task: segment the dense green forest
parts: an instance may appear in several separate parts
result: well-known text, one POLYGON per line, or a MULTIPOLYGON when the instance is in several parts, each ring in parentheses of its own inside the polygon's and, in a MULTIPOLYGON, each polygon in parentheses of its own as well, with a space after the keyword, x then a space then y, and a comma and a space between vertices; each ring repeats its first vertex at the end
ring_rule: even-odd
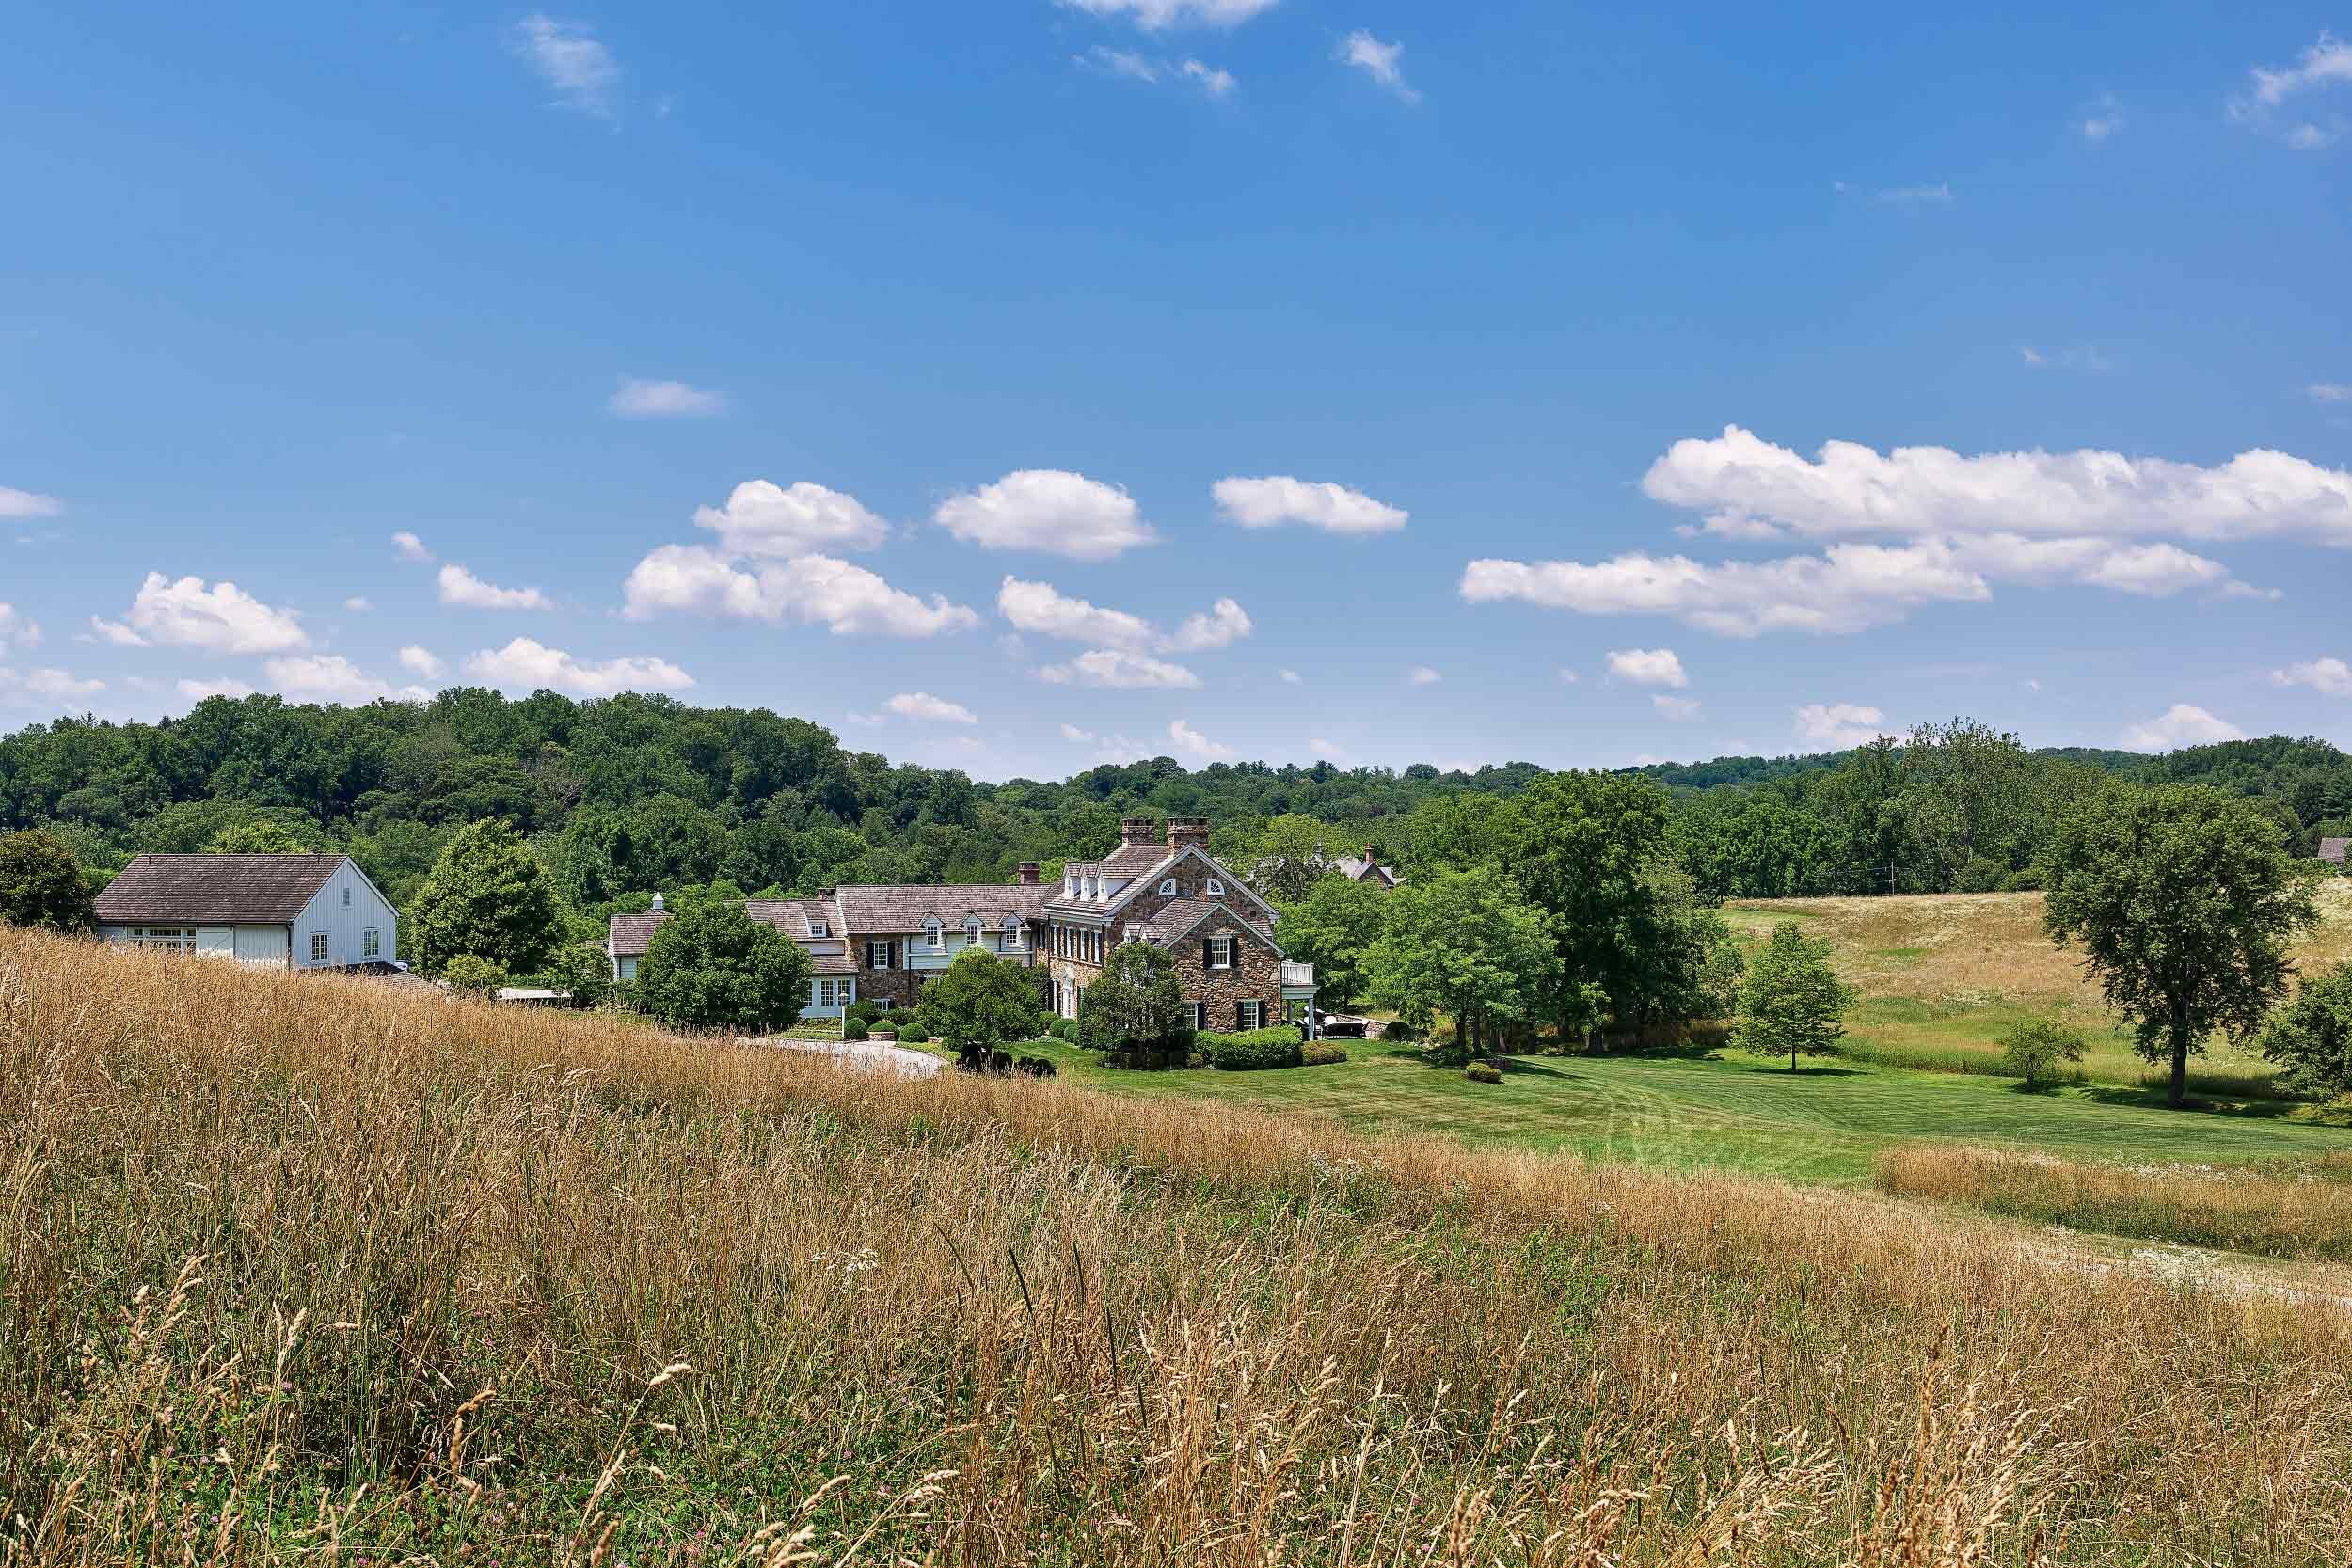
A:
MULTIPOLYGON (((765 710, 692 707, 658 695, 580 702, 546 691, 519 700, 462 687, 424 703, 381 702, 355 708, 294 705, 273 696, 206 699, 184 717, 146 724, 63 719, 0 737, 0 830, 49 825, 102 878, 134 853, 228 847, 343 848, 404 906, 455 831, 472 820, 504 819, 529 837, 574 912, 640 906, 652 891, 721 883, 800 893, 848 881, 1000 881, 1022 861, 1101 853, 1117 841, 1117 818, 1135 812, 1209 816, 1219 854, 1248 862, 1280 840, 1280 819, 1324 824, 1334 847, 1370 847, 1411 875, 1485 858, 1510 836, 1511 801, 1546 773, 1527 762, 1460 771, 1222 763, 1190 771, 1169 757, 1092 768, 1067 780, 987 783, 845 749, 828 729, 765 710)), ((2055 806, 2105 780, 2210 783, 2262 803, 2300 855, 2352 820, 2352 758, 2325 742, 2277 737, 2190 749, 2154 758, 2107 752, 2030 751, 1985 726, 1956 721, 1849 752, 1629 769, 1665 792, 1674 853, 1706 896, 1989 889, 2029 885, 2055 806)))

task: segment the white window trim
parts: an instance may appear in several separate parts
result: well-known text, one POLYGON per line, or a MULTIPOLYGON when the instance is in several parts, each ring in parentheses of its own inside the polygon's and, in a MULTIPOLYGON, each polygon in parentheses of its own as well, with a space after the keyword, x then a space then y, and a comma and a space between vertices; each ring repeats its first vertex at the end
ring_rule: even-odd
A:
POLYGON ((1254 999, 1241 999, 1237 1004, 1237 1022, 1242 1030, 1248 1031, 1265 1027, 1263 1002, 1254 999))
POLYGON ((364 959, 381 957, 381 941, 380 928, 369 927, 361 931, 360 955, 364 959))
POLYGON ((809 935, 816 938, 825 938, 830 936, 829 922, 820 918, 808 921, 809 935))
POLYGON ((866 943, 866 967, 876 971, 887 971, 891 968, 890 958, 890 942, 886 940, 868 940, 866 943), (881 951, 877 960, 877 949, 881 951))
POLYGON ((330 956, 328 933, 322 931, 309 933, 310 962, 326 962, 330 956))
POLYGON ((1025 925, 1018 916, 1009 916, 1003 922, 1001 945, 1018 950, 1026 946, 1025 925))
POLYGON ((1207 1003, 1199 1001, 1187 1003, 1192 1025, 1196 1033, 1207 1031, 1207 1003))
POLYGON ((341 907, 347 909, 352 906, 352 889, 347 885, 341 889, 341 907))
POLYGON ((1208 896, 1222 896, 1226 891, 1225 887, 1221 880, 1212 877, 1205 881, 1203 891, 1208 896))
POLYGON ((1170 878, 1163 880, 1159 885, 1157 891, 1160 895, 1172 896, 1178 893, 1178 884, 1176 879, 1170 878))
POLYGON ((926 921, 925 932, 928 948, 932 951, 944 951, 946 946, 945 927, 936 918, 926 921))
POLYGON ((1235 938, 1229 934, 1208 938, 1211 957, 1208 967, 1214 970, 1229 970, 1235 967, 1235 938))

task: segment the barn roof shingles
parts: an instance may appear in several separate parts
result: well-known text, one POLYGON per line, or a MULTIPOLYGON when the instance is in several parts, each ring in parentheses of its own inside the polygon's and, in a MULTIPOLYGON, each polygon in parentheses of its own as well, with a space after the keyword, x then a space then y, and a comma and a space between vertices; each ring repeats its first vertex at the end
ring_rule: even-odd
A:
POLYGON ((97 918, 105 923, 291 924, 347 859, 338 854, 144 854, 135 857, 97 898, 97 918))

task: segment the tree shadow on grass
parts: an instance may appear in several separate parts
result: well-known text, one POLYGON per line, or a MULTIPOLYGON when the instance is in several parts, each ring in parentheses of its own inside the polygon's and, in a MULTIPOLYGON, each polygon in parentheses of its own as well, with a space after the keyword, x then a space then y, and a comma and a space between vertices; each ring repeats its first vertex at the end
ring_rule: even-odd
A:
POLYGON ((1501 1060, 1501 1068, 1506 1076, 1522 1076, 1565 1079, 1578 1076, 1558 1067, 1518 1056, 1506 1056, 1501 1060))
POLYGON ((1803 1065, 1792 1069, 1786 1062, 1775 1065, 1764 1062, 1751 1062, 1743 1065, 1743 1070, 1753 1073, 1768 1075, 1778 1078, 1852 1078, 1869 1076, 1857 1069, 1832 1065, 1803 1065))
POLYGON ((2085 1086, 2085 1097, 2104 1105, 2178 1111, 2185 1113, 2226 1116, 2247 1119, 2265 1120, 2285 1117, 2302 1107, 2305 1101, 2276 1099, 2221 1099, 2191 1094, 2181 1107, 2170 1106, 2164 1089, 2099 1085, 2085 1086))

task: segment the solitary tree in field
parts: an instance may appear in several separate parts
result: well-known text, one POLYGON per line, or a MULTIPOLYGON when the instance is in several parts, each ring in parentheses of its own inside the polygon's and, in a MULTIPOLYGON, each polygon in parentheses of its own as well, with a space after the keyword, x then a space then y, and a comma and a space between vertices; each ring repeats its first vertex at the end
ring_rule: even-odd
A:
POLYGON ((2301 984, 2292 1004, 2273 1016, 2260 1036, 2259 1046, 2265 1056, 2284 1068, 2283 1081, 2295 1089, 2328 1099, 2352 1093, 2352 962, 2346 962, 2301 984))
POLYGON ((764 1032, 790 1025, 809 998, 811 964, 807 952, 772 927, 752 920, 739 902, 702 901, 672 915, 656 929, 638 971, 637 995, 647 1011, 675 1027, 764 1032))
POLYGON ((1748 967, 1740 988, 1736 1037, 1741 1045, 1762 1053, 1788 1053, 1790 1070, 1796 1070, 1799 1055, 1833 1055, 1844 1032, 1842 1018, 1855 993, 1837 979, 1829 963, 1830 943, 1806 938, 1794 921, 1780 925, 1748 967))
POLYGON ((2014 1026, 1999 1039, 2005 1067, 2022 1079, 2028 1091, 2039 1087, 2042 1080, 2056 1073, 2059 1069, 2081 1061, 2085 1048, 2078 1035, 2046 1020, 2031 1020, 2014 1026))
POLYGON ((2216 1031, 2240 1040, 2251 1036, 2285 990, 2291 973, 2285 941, 2317 919, 2312 894, 2284 851, 2279 826, 2244 801, 2211 787, 2176 785, 2138 788, 2116 785, 2087 799, 2061 821, 2044 856, 2045 928, 2058 944, 2080 947, 2087 971, 2100 980, 2109 1006, 2135 1026, 2137 1049, 2151 1063, 2169 1062, 2169 1103, 2185 1103, 2187 1062, 2216 1031))
POLYGON ((1519 899, 1509 879, 1490 867, 1439 873, 1395 889, 1383 933, 1367 956, 1372 995, 1417 1027, 1426 1027, 1436 1012, 1451 1014, 1456 1025, 1455 1060, 1466 1059, 1493 1026, 1521 1023, 1533 1019, 1549 991, 1559 963, 1543 912, 1519 899))
POLYGON ((72 849, 56 835, 41 828, 0 834, 0 921, 14 925, 45 927, 65 931, 87 931, 94 924, 93 896, 72 849))
POLYGON ((553 886, 536 855, 520 837, 500 821, 480 821, 462 829, 450 842, 416 896, 403 932, 424 972, 438 974, 450 959, 465 953, 495 961, 516 974, 539 970, 563 933, 553 886))
POLYGON ((1025 1037, 1037 1017, 1037 986, 1030 973, 979 947, 967 947, 946 971, 925 986, 918 1013, 924 1027, 942 1043, 955 1047, 961 1064, 974 1067, 1007 1043, 1025 1037))

